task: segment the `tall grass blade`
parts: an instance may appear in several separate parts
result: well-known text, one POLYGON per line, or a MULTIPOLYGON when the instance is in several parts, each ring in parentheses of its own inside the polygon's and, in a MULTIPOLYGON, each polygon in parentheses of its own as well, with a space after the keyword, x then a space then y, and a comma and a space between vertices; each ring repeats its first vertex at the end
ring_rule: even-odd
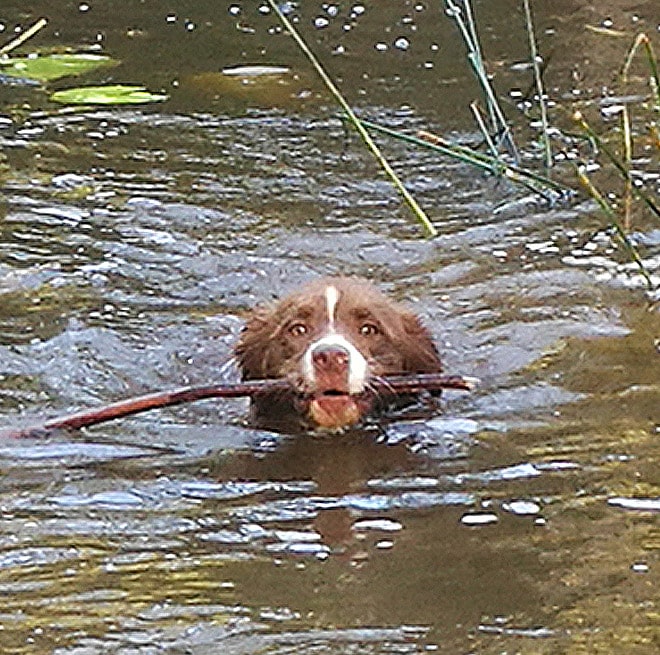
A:
MULTIPOLYGON (((472 9, 470 0, 463 0, 463 6, 466 22, 466 29, 469 36, 472 55, 475 61, 475 66, 481 71, 485 71, 480 43, 472 9)), ((487 102, 493 132, 496 134, 500 132, 500 127, 498 124, 497 114, 493 106, 487 102)))
POLYGON ((621 71, 621 77, 626 84, 629 69, 636 53, 640 46, 644 46, 651 72, 652 80, 651 84, 655 98, 655 104, 660 111, 660 76, 657 59, 650 40, 648 36, 644 33, 639 33, 628 52, 621 71))
POLYGON ((500 161, 499 153, 496 146, 491 137, 478 106, 476 102, 472 102, 470 105, 470 110, 472 111, 475 121, 481 132, 485 142, 493 157, 500 161))
POLYGON ((345 112, 349 121, 357 131, 364 142, 376 158, 380 165, 423 226, 428 236, 437 236, 437 231, 422 209, 400 180, 350 106, 323 67, 292 24, 280 9, 275 0, 267 0, 270 6, 291 36, 300 48, 321 78, 327 88, 345 112))
POLYGON ((488 109, 491 114, 495 133, 499 135, 515 161, 519 162, 519 155, 509 126, 497 99, 484 66, 471 7, 468 0, 463 0, 463 8, 459 7, 453 0, 445 0, 446 14, 455 21, 468 50, 467 58, 484 93, 488 109))
POLYGON ((0 57, 7 54, 18 47, 31 38, 39 31, 47 25, 48 21, 44 18, 41 18, 29 28, 23 32, 17 37, 4 46, 0 48, 0 57))
POLYGON ((650 273, 646 268, 636 248, 629 238, 619 220, 615 210, 596 188, 589 178, 583 166, 578 166, 576 171, 579 181, 611 221, 613 227, 632 260, 636 263, 642 276, 645 280, 649 290, 653 290, 654 286, 650 273))
POLYGON ((644 44, 652 74, 653 84, 655 90, 656 102, 656 108, 660 111, 660 76, 657 59, 651 43, 649 37, 645 35, 644 44))
POLYGON ((628 174, 624 181, 624 225, 626 230, 630 230, 632 225, 631 213, 632 207, 632 197, 633 185, 630 173, 632 162, 633 146, 631 126, 630 115, 627 104, 624 103, 621 114, 622 135, 623 149, 623 165, 628 174))
POLYGON ((542 75, 535 34, 530 4, 529 0, 523 0, 530 51, 540 112, 542 128, 542 139, 544 150, 544 155, 546 172, 550 169, 553 163, 549 133, 546 98, 542 79, 542 75))
POLYGON ((504 163, 499 159, 464 146, 452 143, 437 135, 424 131, 420 131, 417 136, 408 135, 372 122, 361 120, 362 124, 369 129, 409 143, 435 151, 501 177, 505 177, 515 183, 522 184, 536 193, 542 193, 549 190, 561 194, 568 194, 573 193, 573 189, 540 175, 511 164, 504 163))
POLYGON ((624 179, 630 181, 633 194, 648 206, 647 207, 660 219, 660 210, 650 197, 643 191, 635 185, 634 180, 626 167, 594 131, 586 121, 580 111, 574 113, 574 119, 599 149, 615 167, 624 179))

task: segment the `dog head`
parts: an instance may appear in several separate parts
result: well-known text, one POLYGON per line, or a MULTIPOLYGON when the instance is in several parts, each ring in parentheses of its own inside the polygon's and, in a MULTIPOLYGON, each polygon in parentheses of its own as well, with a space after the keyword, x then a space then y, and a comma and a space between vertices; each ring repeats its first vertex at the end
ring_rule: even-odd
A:
MULTIPOLYGON (((273 305, 255 310, 248 320, 236 349, 236 355, 244 379, 287 378, 295 391, 297 411, 301 411, 313 426, 336 429, 357 423, 371 409, 370 401, 363 395, 372 379, 389 374, 436 372, 442 370, 439 357, 428 332, 414 314, 388 299, 369 282, 351 278, 326 278, 311 283, 273 305)), ((267 411, 268 399, 259 399, 259 413, 267 411)))

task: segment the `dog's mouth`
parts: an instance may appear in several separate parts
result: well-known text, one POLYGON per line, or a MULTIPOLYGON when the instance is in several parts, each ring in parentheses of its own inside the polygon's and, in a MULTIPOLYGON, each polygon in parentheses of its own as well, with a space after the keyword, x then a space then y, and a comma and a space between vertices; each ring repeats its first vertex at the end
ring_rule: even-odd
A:
POLYGON ((326 389, 310 395, 307 414, 317 427, 332 430, 337 430, 354 425, 359 422, 369 409, 370 401, 364 394, 351 394, 347 390, 337 389, 326 389))
POLYGON ((341 397, 350 396, 351 394, 347 391, 339 389, 327 389, 316 394, 317 397, 322 397, 326 396, 335 397, 341 397))

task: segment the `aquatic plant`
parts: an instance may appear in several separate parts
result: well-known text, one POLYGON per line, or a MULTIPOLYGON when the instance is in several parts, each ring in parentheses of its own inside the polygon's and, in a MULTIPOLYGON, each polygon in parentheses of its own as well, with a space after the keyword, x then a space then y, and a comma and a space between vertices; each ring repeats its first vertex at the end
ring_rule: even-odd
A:
POLYGON ((499 152, 495 143, 504 143, 515 162, 519 160, 518 151, 513 138, 512 132, 497 98, 484 64, 482 53, 470 0, 462 0, 462 7, 452 0, 445 0, 446 14, 455 21, 467 48, 467 59, 470 64, 474 74, 483 91, 488 113, 491 121, 491 128, 496 140, 494 143, 489 133, 481 119, 481 115, 476 104, 471 105, 473 113, 486 142, 491 144, 490 149, 494 156, 499 159, 499 152))
POLYGON ((133 85, 104 85, 100 86, 77 87, 64 89, 53 93, 50 97, 50 101, 72 105, 119 105, 152 103, 166 100, 168 96, 164 94, 158 94, 151 92, 144 87, 133 85))
MULTIPOLYGON (((34 52, 27 56, 6 56, 26 42, 47 25, 47 19, 41 18, 17 37, 0 48, 0 73, 8 77, 18 78, 38 85, 67 77, 76 77, 98 69, 118 65, 118 61, 108 56, 91 53, 63 52, 34 52)), ((169 96, 150 92, 144 87, 133 85, 104 85, 67 88, 55 92, 49 97, 52 101, 65 104, 79 105, 83 104, 110 105, 143 104, 165 100, 169 96)))
POLYGON ((364 142, 376 158, 381 167, 392 182, 423 226, 428 236, 437 236, 437 231, 420 206, 403 184, 372 138, 363 124, 355 114, 350 106, 314 54, 274 0, 268 0, 269 5, 317 72, 329 91, 345 112, 347 119, 356 130, 364 142))

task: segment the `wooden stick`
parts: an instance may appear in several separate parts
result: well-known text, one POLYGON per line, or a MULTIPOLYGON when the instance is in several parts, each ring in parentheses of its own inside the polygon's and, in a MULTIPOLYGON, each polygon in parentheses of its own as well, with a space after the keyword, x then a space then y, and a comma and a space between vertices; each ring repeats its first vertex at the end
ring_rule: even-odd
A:
MULTIPOLYGON (((153 393, 120 401, 94 409, 86 410, 48 420, 42 424, 21 429, 0 432, 0 438, 18 438, 46 436, 51 431, 62 429, 77 429, 144 412, 148 410, 167 407, 209 398, 234 398, 281 392, 292 389, 290 382, 283 379, 276 380, 259 380, 194 387, 184 387, 173 390, 153 393)), ((448 376, 437 374, 418 374, 393 376, 378 378, 371 382, 369 391, 364 393, 376 394, 387 392, 397 394, 413 394, 425 391, 435 391, 443 389, 455 389, 468 391, 473 390, 476 380, 459 376, 448 376)))

